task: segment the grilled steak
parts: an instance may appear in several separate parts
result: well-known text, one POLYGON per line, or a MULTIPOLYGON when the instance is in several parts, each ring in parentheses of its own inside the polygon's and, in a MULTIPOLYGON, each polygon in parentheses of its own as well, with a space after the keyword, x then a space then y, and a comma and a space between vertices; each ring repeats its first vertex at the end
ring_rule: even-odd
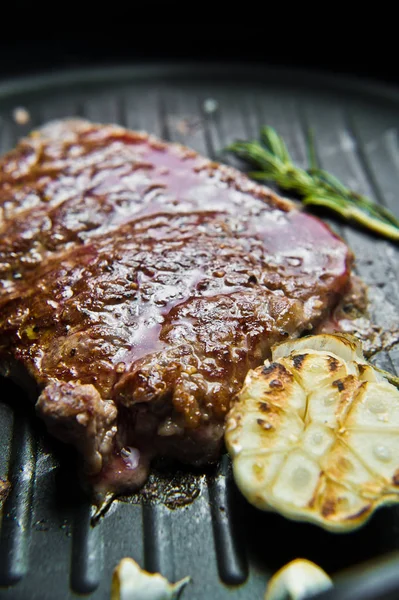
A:
POLYGON ((37 410, 55 436, 74 445, 83 454, 87 476, 99 497, 105 492, 132 488, 144 482, 151 458, 161 453, 196 465, 216 458, 220 450, 225 416, 233 395, 239 390, 248 370, 262 363, 274 343, 318 326, 340 298, 348 283, 352 256, 345 244, 322 223, 235 170, 209 161, 187 148, 113 126, 94 125, 82 120, 51 123, 21 142, 0 161, 1 238, 0 243, 0 347, 4 374, 11 376, 25 368, 40 387, 37 410))

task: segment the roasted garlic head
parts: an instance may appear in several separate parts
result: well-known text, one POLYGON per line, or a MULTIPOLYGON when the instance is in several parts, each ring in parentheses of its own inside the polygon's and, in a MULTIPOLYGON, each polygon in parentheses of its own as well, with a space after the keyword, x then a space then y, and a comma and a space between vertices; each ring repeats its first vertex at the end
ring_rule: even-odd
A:
POLYGON ((399 501, 399 390, 364 359, 359 341, 347 335, 320 334, 277 345, 272 350, 272 360, 248 374, 242 389, 228 416, 225 439, 233 462, 234 475, 238 486, 249 502, 263 510, 275 510, 291 519, 313 522, 329 530, 346 532, 361 526, 378 506, 399 501))

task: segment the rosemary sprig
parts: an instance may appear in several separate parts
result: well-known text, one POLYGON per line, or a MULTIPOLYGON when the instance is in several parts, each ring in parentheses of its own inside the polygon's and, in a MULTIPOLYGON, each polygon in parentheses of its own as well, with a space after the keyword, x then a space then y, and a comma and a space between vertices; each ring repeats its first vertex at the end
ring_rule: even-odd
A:
POLYGON ((308 151, 310 168, 306 170, 294 165, 285 143, 281 136, 271 127, 265 125, 260 132, 260 141, 236 141, 225 149, 242 159, 257 170, 249 173, 252 178, 263 181, 273 181, 284 190, 291 190, 302 196, 302 203, 307 206, 321 206, 326 207, 339 215, 346 220, 357 222, 366 228, 392 240, 399 241, 399 219, 381 205, 377 204, 367 197, 351 190, 334 176, 319 167, 312 137, 308 139, 308 151))
POLYGON ((383 375, 389 382, 390 383, 399 389, 399 377, 396 376, 392 374, 387 371, 377 367, 376 365, 373 365, 373 368, 383 375))

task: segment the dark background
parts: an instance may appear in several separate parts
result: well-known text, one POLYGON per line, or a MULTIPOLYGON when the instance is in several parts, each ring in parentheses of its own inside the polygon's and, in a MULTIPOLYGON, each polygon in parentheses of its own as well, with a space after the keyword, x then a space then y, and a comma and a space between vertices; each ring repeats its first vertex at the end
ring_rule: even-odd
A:
MULTIPOLYGON (((136 62, 173 60, 186 61, 192 60, 211 61, 224 60, 261 63, 271 65, 310 69, 333 73, 340 73, 399 85, 399 71, 393 59, 396 55, 396 36, 386 35, 378 42, 375 34, 363 29, 360 36, 350 27, 327 31, 313 26, 308 31, 299 29, 294 33, 278 28, 278 24, 268 26, 265 21, 258 26, 247 27, 230 23, 206 25, 193 29, 192 24, 151 24, 151 28, 132 26, 129 33, 119 32, 110 26, 108 32, 95 32, 93 26, 84 33, 74 35, 58 32, 51 36, 17 35, 7 36, 6 29, 0 40, 0 79, 38 72, 92 65, 98 66, 136 62), (271 38, 268 31, 279 34, 271 38)), ((39 32, 41 28, 31 28, 39 32)))

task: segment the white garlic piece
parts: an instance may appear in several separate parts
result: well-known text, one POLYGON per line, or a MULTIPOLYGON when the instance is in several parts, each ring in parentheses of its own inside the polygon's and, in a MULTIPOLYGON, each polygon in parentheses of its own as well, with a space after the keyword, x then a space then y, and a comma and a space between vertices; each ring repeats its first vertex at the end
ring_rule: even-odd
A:
POLYGON ((123 558, 115 569, 113 574, 111 594, 111 600, 174 600, 179 598, 181 592, 190 580, 189 576, 176 583, 172 584, 164 577, 158 573, 153 574, 144 570, 131 558, 123 558))
POLYGON ((283 567, 272 577, 267 587, 264 600, 302 600, 311 595, 327 590, 333 586, 332 581, 328 575, 318 566, 312 562, 304 559, 296 559, 283 567))

